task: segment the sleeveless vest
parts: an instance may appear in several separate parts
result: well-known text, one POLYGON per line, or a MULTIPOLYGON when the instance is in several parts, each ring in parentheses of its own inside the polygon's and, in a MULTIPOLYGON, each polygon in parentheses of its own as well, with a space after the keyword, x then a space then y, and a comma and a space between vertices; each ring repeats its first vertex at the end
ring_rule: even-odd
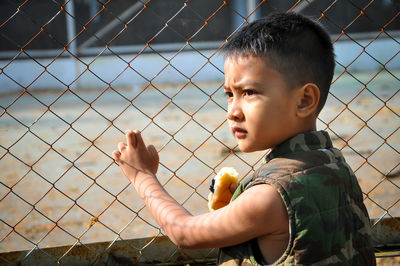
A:
MULTIPOLYGON (((370 222, 359 185, 355 176, 339 150, 333 148, 328 133, 324 131, 313 131, 297 135, 274 148, 266 157, 266 162, 249 178, 241 183, 231 200, 234 200, 245 190, 252 186, 260 184, 268 184, 274 187, 280 194, 288 212, 290 237, 288 246, 283 255, 273 265, 376 265, 373 248, 371 242, 371 233, 370 222)), ((234 246, 220 249, 218 259, 218 265, 255 265, 266 264, 259 256, 253 240, 234 246)))

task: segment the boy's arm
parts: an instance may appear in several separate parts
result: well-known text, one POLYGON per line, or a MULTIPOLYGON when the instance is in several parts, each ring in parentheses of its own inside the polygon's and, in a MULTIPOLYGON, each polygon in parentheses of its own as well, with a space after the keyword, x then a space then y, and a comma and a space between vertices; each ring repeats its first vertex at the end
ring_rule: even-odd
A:
POLYGON ((185 248, 207 248, 229 246, 244 242, 251 239, 269 234, 277 234, 287 229, 288 220, 286 209, 279 193, 272 187, 268 185, 259 185, 249 188, 234 201, 224 208, 197 216, 193 216, 169 195, 158 181, 155 175, 157 170, 159 161, 157 152, 153 146, 146 147, 139 132, 128 131, 126 135, 127 143, 118 143, 119 150, 113 152, 113 156, 146 204, 156 221, 176 245, 185 248))

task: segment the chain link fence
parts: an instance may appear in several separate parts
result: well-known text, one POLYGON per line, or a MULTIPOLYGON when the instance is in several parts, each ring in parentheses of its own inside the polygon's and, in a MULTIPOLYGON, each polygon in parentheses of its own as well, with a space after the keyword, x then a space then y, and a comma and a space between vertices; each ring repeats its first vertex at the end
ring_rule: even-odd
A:
MULTIPOLYGON (((132 239, 123 249, 133 262, 155 261, 154 253, 163 253, 162 263, 171 265, 183 257, 191 259, 190 253, 171 246, 161 250, 156 248, 166 239, 134 190, 111 157, 111 153, 124 138, 125 129, 140 129, 146 142, 154 144, 159 152, 161 161, 158 176, 167 191, 193 214, 206 213, 209 181, 222 166, 235 166, 243 179, 261 164, 264 152, 241 154, 227 129, 225 114, 226 104, 221 88, 223 84, 223 58, 218 52, 228 38, 241 27, 256 18, 276 11, 294 11, 314 17, 330 29, 336 52, 336 71, 327 103, 319 118, 318 128, 328 130, 336 147, 340 148, 359 179, 364 195, 364 201, 377 229, 380 221, 400 216, 400 92, 400 4, 396 1, 364 1, 358 0, 324 1, 303 0, 289 1, 169 1, 53 0, 32 1, 2 1, 0 15, 0 254, 0 264, 28 263, 36 252, 51 263, 66 263, 75 253, 86 254, 86 262, 94 264, 101 262, 104 255, 132 239), (4 254, 26 250, 17 260, 4 254), (103 240, 101 245, 92 244, 103 240), (64 246, 55 250, 48 248, 64 246)), ((215 252, 200 253, 204 263, 214 258, 215 252)), ((375 241, 384 243, 389 237, 383 234, 375 241)), ((400 224, 395 218, 391 228, 399 228, 400 224)), ((389 260, 379 259, 382 264, 389 260)))

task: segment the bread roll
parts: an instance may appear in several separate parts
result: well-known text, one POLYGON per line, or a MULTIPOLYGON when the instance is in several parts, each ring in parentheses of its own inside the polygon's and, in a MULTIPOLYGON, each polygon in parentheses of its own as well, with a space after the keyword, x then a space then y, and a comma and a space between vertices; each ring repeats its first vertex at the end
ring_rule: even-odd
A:
POLYGON ((216 210, 225 206, 229 203, 233 194, 231 192, 229 188, 232 183, 238 186, 238 173, 234 168, 230 167, 223 167, 214 178, 210 187, 210 193, 208 197, 208 206, 211 211, 216 210))

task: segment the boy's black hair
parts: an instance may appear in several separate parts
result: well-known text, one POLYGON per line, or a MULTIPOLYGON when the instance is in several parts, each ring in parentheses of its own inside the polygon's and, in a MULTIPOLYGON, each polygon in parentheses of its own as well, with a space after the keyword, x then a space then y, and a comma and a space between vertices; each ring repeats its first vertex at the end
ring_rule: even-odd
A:
POLYGON ((307 83, 313 83, 318 86, 320 93, 320 98, 317 110, 318 115, 326 101, 333 76, 335 64, 333 47, 329 35, 321 24, 306 17, 295 13, 277 13, 255 21, 245 26, 230 39, 225 45, 222 50, 227 57, 231 56, 252 55, 266 57, 269 66, 275 69, 283 75, 291 88, 303 85, 307 83))

